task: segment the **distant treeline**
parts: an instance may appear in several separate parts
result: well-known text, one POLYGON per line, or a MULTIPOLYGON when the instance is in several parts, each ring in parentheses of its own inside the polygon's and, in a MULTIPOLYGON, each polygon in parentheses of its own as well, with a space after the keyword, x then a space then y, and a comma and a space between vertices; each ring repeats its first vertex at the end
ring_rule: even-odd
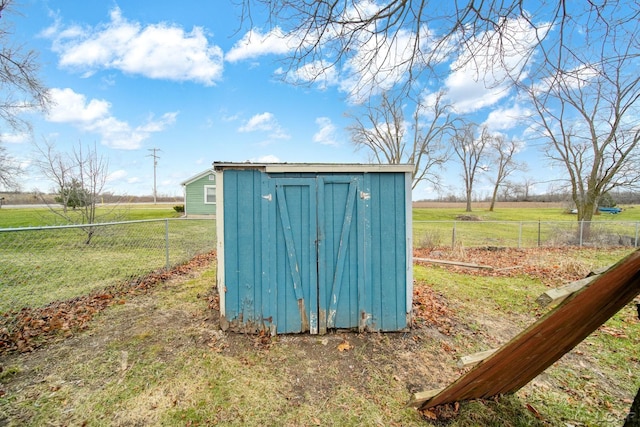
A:
MULTIPOLYGON (((498 197, 497 202, 532 202, 555 203, 565 203, 568 205, 573 204, 570 194, 556 193, 549 193, 545 194, 522 196, 498 197)), ((621 205, 640 204, 640 192, 634 192, 629 191, 625 192, 612 192, 606 193, 607 205, 621 205)), ((430 202, 466 202, 465 198, 458 195, 450 194, 439 198, 424 200, 430 202)), ((472 202, 490 202, 490 197, 482 197, 480 198, 474 198, 472 202)))
MULTIPOLYGON (((48 203, 49 204, 55 204, 56 194, 39 194, 32 192, 0 192, 0 198, 3 205, 23 205, 48 203)), ((153 203, 153 195, 139 196, 118 195, 110 193, 104 193, 98 197, 98 204, 107 203, 153 203)), ((157 195, 156 202, 179 203, 183 203, 183 196, 176 197, 157 195)))

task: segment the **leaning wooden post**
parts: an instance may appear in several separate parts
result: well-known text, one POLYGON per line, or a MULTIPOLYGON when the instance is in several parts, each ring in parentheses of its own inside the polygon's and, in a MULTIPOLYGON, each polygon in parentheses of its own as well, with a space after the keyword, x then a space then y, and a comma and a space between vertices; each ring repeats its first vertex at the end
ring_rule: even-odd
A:
POLYGON ((636 250, 578 291, 573 293, 558 306, 502 347, 497 351, 435 396, 414 396, 409 405, 424 409, 446 403, 474 399, 484 399, 503 394, 514 393, 550 366, 582 341, 637 296, 640 292, 640 250, 636 250))

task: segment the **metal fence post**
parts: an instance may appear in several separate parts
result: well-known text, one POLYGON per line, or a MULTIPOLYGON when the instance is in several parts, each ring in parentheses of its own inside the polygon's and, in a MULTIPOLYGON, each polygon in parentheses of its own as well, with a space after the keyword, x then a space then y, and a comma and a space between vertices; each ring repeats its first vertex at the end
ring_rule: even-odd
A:
POLYGON ((583 230, 584 220, 583 218, 580 222, 579 242, 579 246, 582 247, 583 241, 583 230))
POLYGON ((522 230, 523 224, 521 221, 519 225, 518 243, 518 248, 521 248, 522 240, 522 230))
POLYGON ((538 247, 542 246, 541 245, 541 221, 539 218, 538 225, 538 247))
POLYGON ((169 245, 169 220, 165 218, 165 251, 166 265, 166 269, 169 270, 170 266, 169 245))

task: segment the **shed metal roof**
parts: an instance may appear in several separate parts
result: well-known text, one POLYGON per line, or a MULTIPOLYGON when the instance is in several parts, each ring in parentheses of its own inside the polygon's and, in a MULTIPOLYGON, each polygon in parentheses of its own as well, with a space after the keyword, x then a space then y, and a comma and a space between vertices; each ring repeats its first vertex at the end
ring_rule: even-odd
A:
POLYGON ((343 173, 356 172, 360 173, 371 172, 384 173, 413 172, 413 165, 407 164, 370 164, 348 163, 254 163, 246 162, 242 163, 238 162, 213 162, 214 170, 231 169, 253 169, 262 170, 268 173, 301 172, 345 172, 343 173))

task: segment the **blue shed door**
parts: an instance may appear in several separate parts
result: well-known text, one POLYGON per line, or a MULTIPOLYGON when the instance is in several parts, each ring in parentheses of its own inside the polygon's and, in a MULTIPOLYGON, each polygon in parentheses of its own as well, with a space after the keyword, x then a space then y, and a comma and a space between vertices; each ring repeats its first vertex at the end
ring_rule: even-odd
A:
MULTIPOLYGON (((318 310, 317 258, 317 183, 315 178, 279 178, 271 180, 275 195, 274 203, 270 203, 270 208, 275 210, 275 234, 273 239, 267 239, 272 242, 271 255, 276 254, 275 263, 271 271, 271 290, 275 304, 274 322, 279 333, 307 332, 318 334, 317 314, 318 310)), ((269 233, 268 226, 262 233, 269 233)))
POLYGON ((362 176, 333 176, 318 178, 319 254, 319 303, 320 333, 325 333, 327 329, 342 328, 363 328, 360 319, 363 312, 365 269, 366 236, 364 230, 364 203, 368 196, 362 192, 362 176))
POLYGON ((271 194, 275 194, 275 198, 268 201, 271 209, 275 211, 275 233, 271 240, 267 235, 268 229, 263 229, 263 242, 271 242, 270 255, 275 262, 270 280, 275 308, 271 314, 278 333, 309 332, 313 334, 325 333, 327 329, 360 327, 359 320, 363 305, 365 236, 363 232, 364 214, 360 176, 312 178, 276 178, 271 180, 271 194))

